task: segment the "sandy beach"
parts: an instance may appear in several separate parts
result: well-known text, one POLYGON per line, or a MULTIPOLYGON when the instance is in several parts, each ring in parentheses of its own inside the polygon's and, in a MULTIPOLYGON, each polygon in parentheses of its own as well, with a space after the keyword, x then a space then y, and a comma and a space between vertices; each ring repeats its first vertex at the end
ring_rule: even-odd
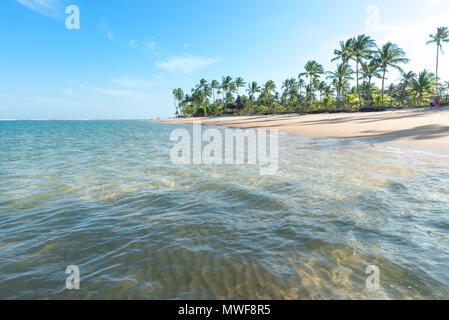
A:
POLYGON ((304 115, 293 114, 279 115, 229 116, 202 118, 184 118, 160 120, 160 122, 179 123, 184 123, 188 124, 199 121, 203 124, 222 125, 241 128, 252 128, 275 129, 286 132, 324 137, 330 137, 348 139, 368 140, 373 143, 380 143, 400 146, 412 150, 420 150, 449 155, 449 107, 443 107, 438 109, 421 108, 405 110, 365 113, 344 113, 304 115))

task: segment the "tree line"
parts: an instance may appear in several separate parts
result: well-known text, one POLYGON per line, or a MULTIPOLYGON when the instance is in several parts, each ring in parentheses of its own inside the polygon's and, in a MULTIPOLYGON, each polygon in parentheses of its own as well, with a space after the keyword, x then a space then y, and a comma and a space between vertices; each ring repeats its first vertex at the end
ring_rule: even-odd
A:
POLYGON ((241 77, 234 79, 230 76, 222 77, 221 81, 214 80, 209 82, 203 79, 187 94, 180 88, 173 90, 173 94, 177 117, 205 116, 225 114, 261 114, 298 112, 302 113, 374 110, 389 107, 401 108, 424 105, 430 96, 440 96, 447 104, 449 92, 449 81, 441 82, 438 75, 440 53, 443 49, 443 44, 449 42, 449 28, 440 26, 435 34, 431 34, 427 45, 436 45, 436 73, 425 70, 416 73, 412 71, 404 71, 403 66, 409 62, 403 49, 390 42, 379 47, 373 39, 363 34, 340 42, 339 48, 334 50, 333 62, 337 62, 336 70, 326 72, 321 64, 314 60, 307 62, 302 73, 296 78, 286 79, 278 92, 275 82, 271 80, 261 85, 254 81, 246 83, 241 77), (394 69, 400 71, 400 80, 385 86, 388 73, 394 69), (381 87, 375 84, 376 79, 380 79, 381 87))

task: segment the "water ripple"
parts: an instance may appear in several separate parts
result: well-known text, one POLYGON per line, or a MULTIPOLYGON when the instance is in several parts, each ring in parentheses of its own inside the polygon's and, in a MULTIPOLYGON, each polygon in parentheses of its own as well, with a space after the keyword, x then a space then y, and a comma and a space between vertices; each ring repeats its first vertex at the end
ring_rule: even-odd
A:
POLYGON ((101 299, 367 299, 449 298, 449 277, 445 272, 449 259, 449 219, 447 212, 449 201, 449 166, 446 160, 356 142, 287 135, 280 135, 279 172, 273 176, 260 176, 258 166, 176 166, 170 163, 170 133, 176 126, 133 121, 39 122, 0 122, 0 290, 0 298, 56 299, 60 298, 101 299), (73 264, 79 266, 81 273, 81 291, 65 290, 66 267, 73 264), (366 289, 366 268, 374 264, 381 269, 381 289, 373 292, 366 289))

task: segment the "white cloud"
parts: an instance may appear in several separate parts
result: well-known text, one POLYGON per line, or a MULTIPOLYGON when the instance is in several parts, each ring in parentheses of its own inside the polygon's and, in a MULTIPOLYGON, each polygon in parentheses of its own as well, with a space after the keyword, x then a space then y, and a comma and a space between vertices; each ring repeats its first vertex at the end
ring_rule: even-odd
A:
MULTIPOLYGON (((374 29, 368 31, 377 42, 380 47, 385 43, 390 41, 397 44, 399 47, 403 48, 407 56, 410 60, 409 64, 403 66, 405 70, 411 70, 418 72, 426 69, 435 73, 436 55, 436 45, 426 45, 426 41, 430 40, 429 35, 436 33, 437 27, 447 25, 447 20, 448 14, 437 16, 436 14, 434 17, 417 21, 411 24, 410 22, 399 22, 382 25, 374 29)), ((447 57, 440 55, 439 76, 444 79, 449 79, 449 61, 447 57)), ((390 80, 395 80, 394 78, 390 77, 390 80)))
POLYGON ((217 62, 218 60, 214 58, 209 58, 194 56, 185 56, 183 57, 173 57, 163 61, 156 63, 156 67, 157 67, 168 72, 179 73, 184 73, 188 74, 193 72, 207 67, 217 62))
POLYGON ((130 39, 129 44, 132 48, 137 48, 137 41, 135 40, 131 40, 130 39))
POLYGON ((63 17, 65 13, 65 9, 64 4, 62 0, 16 0, 17 2, 30 9, 36 12, 45 16, 54 18, 59 19, 63 17))
POLYGON ((146 47, 150 48, 151 50, 155 50, 156 48, 157 43, 152 41, 145 41, 144 43, 146 47))
MULTIPOLYGON (((341 35, 333 37, 331 41, 323 43, 323 45, 315 50, 311 56, 318 55, 322 52, 333 52, 333 49, 337 48, 339 41, 345 40, 358 34, 364 34, 368 35, 374 39, 379 47, 388 42, 392 42, 396 44, 405 51, 406 57, 410 59, 410 63, 401 65, 405 71, 413 71, 417 73, 425 69, 435 73, 436 61, 436 45, 426 45, 426 41, 430 40, 429 34, 435 34, 438 27, 448 25, 447 17, 449 16, 449 2, 445 1, 443 6, 436 7, 429 11, 436 13, 411 22, 407 16, 402 18, 396 15, 398 19, 394 21, 384 21, 382 13, 384 9, 379 8, 379 20, 374 19, 367 21, 366 29, 352 34, 341 35)), ((449 80, 449 55, 440 55, 439 66, 439 77, 445 80, 449 80)), ((387 75, 387 85, 391 82, 396 82, 399 78, 399 72, 392 69, 387 75)), ((428 0, 427 6, 433 5, 438 6, 444 2, 437 0, 428 0)), ((335 68, 335 64, 331 64, 325 61, 325 66, 331 70, 335 68)), ((444 44, 445 49, 449 50, 449 44, 444 44)), ((381 81, 376 81, 379 86, 381 81)))
POLYGON ((113 30, 113 28, 111 28, 105 20, 104 17, 101 17, 99 22, 100 28, 101 31, 105 33, 108 39, 118 44, 119 43, 115 38, 113 30))
POLYGON ((161 55, 162 51, 159 46, 157 42, 153 41, 144 41, 143 43, 145 47, 151 50, 154 56, 158 56, 161 55))
POLYGON ((117 43, 119 42, 115 39, 114 34, 113 32, 107 32, 107 37, 112 41, 116 43, 117 43))

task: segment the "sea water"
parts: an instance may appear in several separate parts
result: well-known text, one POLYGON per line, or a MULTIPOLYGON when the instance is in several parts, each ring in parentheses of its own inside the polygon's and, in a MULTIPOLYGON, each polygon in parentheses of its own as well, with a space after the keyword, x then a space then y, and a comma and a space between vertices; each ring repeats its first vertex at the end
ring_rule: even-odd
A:
POLYGON ((170 160, 170 134, 176 127, 191 130, 191 126, 133 121, 0 121, 0 299, 346 299, 449 299, 449 162, 447 158, 421 153, 411 153, 365 142, 318 138, 280 133, 278 170, 275 175, 261 176, 258 165, 175 165, 170 160), (78 266, 80 273, 80 290, 67 290, 67 266, 78 266), (373 290, 367 283, 370 265, 379 269, 379 287, 373 290))

